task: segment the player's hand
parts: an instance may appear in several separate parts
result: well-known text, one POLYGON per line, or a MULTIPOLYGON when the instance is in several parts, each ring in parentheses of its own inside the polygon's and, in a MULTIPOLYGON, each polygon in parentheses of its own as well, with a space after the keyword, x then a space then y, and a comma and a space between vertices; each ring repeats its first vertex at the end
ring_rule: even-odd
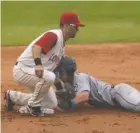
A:
POLYGON ((36 77, 42 78, 43 76, 44 70, 42 65, 36 65, 35 68, 35 74, 38 76, 36 77))

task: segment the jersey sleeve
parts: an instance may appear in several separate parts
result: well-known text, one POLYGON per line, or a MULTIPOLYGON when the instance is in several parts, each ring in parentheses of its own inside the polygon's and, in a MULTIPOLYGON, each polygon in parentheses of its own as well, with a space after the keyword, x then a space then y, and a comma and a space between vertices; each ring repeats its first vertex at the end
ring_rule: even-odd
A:
POLYGON ((57 40, 57 35, 55 33, 51 32, 48 32, 42 36, 35 44, 36 45, 40 46, 42 48, 42 52, 45 52, 46 53, 56 44, 57 40))
POLYGON ((77 95, 78 95, 83 91, 90 91, 90 89, 89 76, 87 75, 81 75, 83 76, 79 76, 76 81, 75 88, 76 93, 77 91, 77 95))

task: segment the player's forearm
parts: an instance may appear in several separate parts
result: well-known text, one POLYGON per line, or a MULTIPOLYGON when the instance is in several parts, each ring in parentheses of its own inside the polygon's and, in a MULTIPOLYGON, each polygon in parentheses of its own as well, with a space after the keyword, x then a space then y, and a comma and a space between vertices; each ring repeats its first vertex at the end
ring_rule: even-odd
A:
POLYGON ((84 91, 83 93, 82 91, 80 95, 75 97, 73 100, 75 103, 76 104, 84 103, 84 102, 88 101, 89 97, 89 92, 88 91, 84 91))
POLYGON ((32 55, 34 59, 36 58, 40 58, 41 53, 42 49, 41 47, 37 45, 33 45, 32 48, 32 55))

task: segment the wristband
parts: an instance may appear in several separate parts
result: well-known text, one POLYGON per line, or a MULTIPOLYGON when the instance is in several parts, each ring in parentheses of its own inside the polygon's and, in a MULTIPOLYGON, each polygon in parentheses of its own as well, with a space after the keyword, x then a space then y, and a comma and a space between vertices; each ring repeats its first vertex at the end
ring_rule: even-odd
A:
POLYGON ((39 58, 35 58, 34 61, 36 65, 42 65, 41 59, 39 58))
POLYGON ((77 106, 74 99, 72 99, 71 102, 71 107, 74 108, 77 106))

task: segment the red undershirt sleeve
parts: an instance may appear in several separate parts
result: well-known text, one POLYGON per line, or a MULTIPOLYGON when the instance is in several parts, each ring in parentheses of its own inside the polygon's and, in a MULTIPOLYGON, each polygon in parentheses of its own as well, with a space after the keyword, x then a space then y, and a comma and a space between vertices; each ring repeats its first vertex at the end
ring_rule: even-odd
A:
POLYGON ((46 53, 56 44, 57 40, 57 35, 55 33, 51 32, 48 32, 42 36, 35 44, 36 45, 40 46, 42 48, 42 52, 45 52, 46 53))

